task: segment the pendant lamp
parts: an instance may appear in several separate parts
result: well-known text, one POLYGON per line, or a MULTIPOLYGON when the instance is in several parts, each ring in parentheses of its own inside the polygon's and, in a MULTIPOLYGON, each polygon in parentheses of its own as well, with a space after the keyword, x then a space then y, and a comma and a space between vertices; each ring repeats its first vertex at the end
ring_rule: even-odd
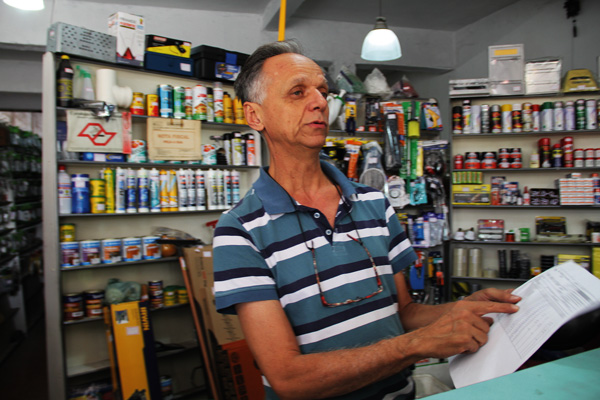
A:
POLYGON ((5 4, 20 9, 30 11, 35 11, 44 9, 44 0, 3 0, 5 4))
MULTIPOLYGON (((370 61, 388 61, 397 59, 402 56, 400 44, 398 38, 394 32, 387 27, 386 19, 381 16, 377 17, 374 29, 369 32, 365 38, 362 47, 361 58, 370 61)), ((380 15, 382 15, 381 8, 381 0, 379 1, 380 8, 380 15)))

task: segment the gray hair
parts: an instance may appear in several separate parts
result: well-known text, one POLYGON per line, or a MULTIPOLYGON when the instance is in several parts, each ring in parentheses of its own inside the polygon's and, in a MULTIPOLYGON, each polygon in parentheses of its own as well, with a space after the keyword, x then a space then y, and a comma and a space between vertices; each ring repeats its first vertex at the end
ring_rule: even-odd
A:
POLYGON ((248 101, 260 104, 263 102, 265 93, 265 78, 261 71, 266 60, 272 57, 283 54, 291 53, 303 55, 302 49, 299 43, 294 40, 281 41, 265 44, 256 49, 243 65, 242 69, 235 82, 234 87, 235 92, 241 100, 242 104, 248 101))

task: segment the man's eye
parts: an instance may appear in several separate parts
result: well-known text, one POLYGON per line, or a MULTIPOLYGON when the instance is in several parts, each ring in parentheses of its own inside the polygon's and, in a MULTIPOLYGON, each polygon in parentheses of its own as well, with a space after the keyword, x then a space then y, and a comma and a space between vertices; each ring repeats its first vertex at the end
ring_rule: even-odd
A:
POLYGON ((302 94, 302 90, 295 90, 297 91, 293 91, 292 94, 296 96, 300 96, 302 94))
POLYGON ((324 99, 325 98, 326 99, 328 95, 328 92, 321 92, 321 93, 324 99))

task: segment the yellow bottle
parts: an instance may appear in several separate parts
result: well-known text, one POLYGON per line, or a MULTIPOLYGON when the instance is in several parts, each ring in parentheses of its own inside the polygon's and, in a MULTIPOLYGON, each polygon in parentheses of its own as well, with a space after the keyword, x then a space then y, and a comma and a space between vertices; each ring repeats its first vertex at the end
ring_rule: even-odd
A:
POLYGON ((228 123, 233 124, 234 120, 233 107, 231 98, 227 92, 225 92, 223 96, 224 119, 224 123, 228 123))
POLYGON ((246 122, 243 108, 241 99, 240 98, 236 96, 234 100, 234 108, 235 120, 235 124, 239 124, 246 125, 246 122))

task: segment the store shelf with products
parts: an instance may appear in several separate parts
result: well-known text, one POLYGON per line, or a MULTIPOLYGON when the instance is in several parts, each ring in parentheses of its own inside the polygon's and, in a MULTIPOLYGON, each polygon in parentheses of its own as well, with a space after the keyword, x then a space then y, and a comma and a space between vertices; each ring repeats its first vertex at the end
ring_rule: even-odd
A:
MULTIPOLYGON (((227 207, 220 205, 207 210, 121 213, 59 213, 57 194, 59 165, 64 166, 67 174, 88 174, 91 179, 99 177, 101 168, 176 170, 196 170, 238 171, 240 175, 240 198, 258 176, 261 162, 261 140, 255 140, 256 165, 208 165, 187 163, 110 161, 87 161, 62 151, 56 152, 57 121, 66 121, 68 112, 76 108, 56 106, 56 77, 57 55, 47 52, 43 59, 43 121, 45 141, 43 212, 48 221, 44 226, 44 237, 47 241, 44 246, 45 265, 48 357, 52 400, 65 398, 68 389, 81 375, 92 374, 109 365, 104 325, 94 318, 73 322, 63 320, 62 296, 66 293, 78 293, 105 288, 109 279, 114 278, 143 284, 159 280, 168 285, 183 286, 183 277, 175 257, 165 257, 153 260, 130 261, 107 264, 61 267, 60 258, 59 228, 61 224, 74 224, 76 228, 76 241, 94 241, 106 238, 121 238, 151 236, 156 228, 173 228, 198 238, 207 243, 212 242, 212 228, 206 224, 218 218, 227 207)), ((174 86, 193 87, 198 84, 211 86, 211 82, 199 81, 191 77, 148 71, 115 64, 71 58, 73 68, 81 67, 95 76, 100 69, 115 70, 118 85, 144 94, 155 94, 159 85, 166 84, 174 86)), ((151 312, 155 340, 164 343, 183 343, 195 341, 194 324, 188 307, 166 307, 164 312, 151 312)), ((189 382, 191 371, 203 366, 199 353, 187 351, 188 356, 160 366, 161 374, 172 375, 174 381, 181 382, 178 392, 194 391, 189 382)), ((201 144, 216 144, 215 139, 228 132, 255 133, 247 125, 201 121, 201 144)), ((147 125, 161 118, 144 115, 131 115, 131 140, 146 140, 147 125)), ((225 90, 234 98, 232 84, 223 83, 225 90)))
MULTIPOLYGON (((483 188, 489 196, 492 183, 500 182, 500 191, 507 184, 519 190, 515 201, 496 197, 493 201, 472 202, 464 201, 453 204, 453 195, 450 200, 452 233, 461 230, 465 232, 477 226, 478 220, 499 219, 504 221, 505 232, 512 230, 518 233, 521 228, 528 230, 532 236, 528 242, 485 241, 479 240, 470 241, 454 240, 450 243, 449 281, 468 281, 482 286, 514 287, 517 282, 460 276, 452 276, 455 249, 459 247, 465 249, 478 248, 481 252, 482 267, 498 271, 497 249, 518 249, 529 257, 532 267, 539 266, 542 256, 555 257, 559 254, 591 257, 593 249, 597 247, 597 243, 583 242, 579 243, 536 241, 535 216, 566 217, 566 230, 568 234, 586 236, 586 221, 597 221, 594 211, 600 206, 589 199, 591 191, 584 200, 577 199, 569 204, 565 198, 559 198, 558 179, 579 177, 588 179, 594 173, 600 173, 600 159, 579 159, 577 163, 571 155, 563 156, 575 149, 592 150, 600 147, 600 134, 597 105, 600 95, 597 91, 565 94, 518 96, 463 96, 450 98, 451 108, 462 107, 464 100, 469 100, 468 105, 481 109, 486 105, 491 109, 483 119, 471 119, 471 123, 489 121, 492 125, 487 129, 474 129, 482 133, 455 133, 451 135, 453 157, 477 154, 481 163, 483 154, 495 155, 495 162, 500 163, 500 153, 505 149, 520 156, 520 168, 493 168, 451 169, 459 179, 467 175, 481 174, 471 184, 491 185, 483 188), (566 101, 575 101, 579 99, 596 100, 594 119, 590 125, 578 125, 570 119, 569 130, 564 128, 555 130, 556 125, 548 125, 549 120, 543 121, 540 113, 539 131, 533 131, 534 125, 523 126, 523 103, 538 104, 546 110, 550 102, 561 101, 564 107, 566 101), (508 132, 502 125, 501 114, 492 121, 491 106, 513 105, 518 103, 516 117, 522 132, 508 132), (555 192, 556 200, 534 205, 520 204, 526 186, 530 194, 533 188, 555 192), (540 140, 552 150, 552 145, 556 145, 556 164, 550 159, 550 166, 542 164, 546 156, 540 140), (497 133, 492 133, 493 123, 498 126, 498 117, 501 130, 497 133), (539 164, 534 163, 539 156, 539 164)), ((470 183, 459 182, 463 190, 468 190, 470 183)), ((564 124, 565 113, 559 114, 558 120, 564 124)), ((464 115, 460 115, 460 124, 466 124, 464 115)), ((549 118, 548 110, 543 117, 549 118)))

